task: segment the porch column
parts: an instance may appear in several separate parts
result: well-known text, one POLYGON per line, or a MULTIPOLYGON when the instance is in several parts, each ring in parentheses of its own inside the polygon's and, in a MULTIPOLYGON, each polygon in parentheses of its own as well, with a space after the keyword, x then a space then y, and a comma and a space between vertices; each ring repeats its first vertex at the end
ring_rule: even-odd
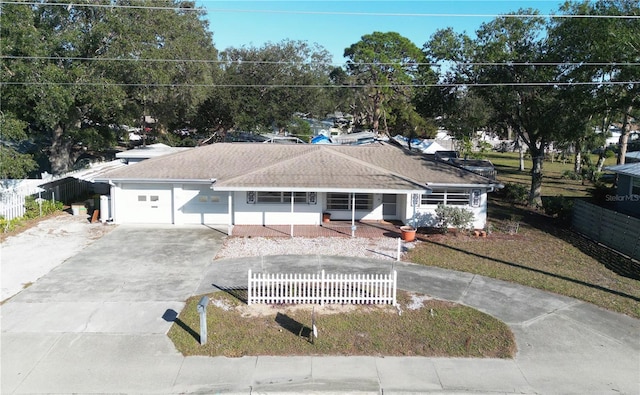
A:
POLYGON ((229 191, 228 194, 228 235, 232 237, 233 229, 233 192, 229 191))
POLYGON ((355 193, 352 193, 352 210, 351 229, 351 236, 354 237, 355 237, 355 193))
POLYGON ((290 223, 291 221, 290 230, 290 237, 294 238, 294 223, 293 225, 294 219, 294 193, 292 190, 291 195, 291 208, 290 223))

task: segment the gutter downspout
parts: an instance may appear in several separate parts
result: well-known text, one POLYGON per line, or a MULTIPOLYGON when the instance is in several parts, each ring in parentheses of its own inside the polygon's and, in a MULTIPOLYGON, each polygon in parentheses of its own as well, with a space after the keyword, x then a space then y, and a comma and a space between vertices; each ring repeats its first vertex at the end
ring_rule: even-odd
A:
POLYGON ((111 195, 110 204, 110 208, 111 214, 109 219, 110 219, 112 223, 116 223, 115 218, 116 218, 115 201, 115 193, 114 193, 116 185, 117 184, 113 183, 111 179, 108 180, 108 184, 110 187, 110 197, 111 195))

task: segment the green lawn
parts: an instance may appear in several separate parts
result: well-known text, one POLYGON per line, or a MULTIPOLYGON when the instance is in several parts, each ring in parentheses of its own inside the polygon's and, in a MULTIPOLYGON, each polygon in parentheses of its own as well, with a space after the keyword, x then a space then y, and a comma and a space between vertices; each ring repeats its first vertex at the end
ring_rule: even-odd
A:
MULTIPOLYGON (((543 181, 542 196, 553 196, 562 195, 568 197, 583 197, 588 195, 588 189, 592 186, 590 182, 583 183, 581 180, 572 180, 562 177, 563 171, 573 171, 573 157, 569 157, 565 160, 545 160, 543 164, 543 181)), ((531 181, 531 175, 530 173, 532 165, 530 158, 525 158, 525 172, 519 171, 519 154, 514 152, 500 153, 496 152, 486 153, 486 159, 490 160, 494 165, 497 171, 499 181, 503 183, 517 183, 530 187, 531 181)), ((615 164, 612 159, 606 159, 605 166, 615 164)), ((592 154, 592 160, 594 164, 597 160, 597 156, 592 154)))
POLYGON ((201 296, 190 298, 168 334, 180 352, 186 355, 199 355, 237 357, 248 355, 354 355, 510 358, 514 356, 517 348, 513 334, 507 325, 488 315, 471 308, 449 302, 427 299, 419 295, 400 291, 397 296, 401 314, 393 306, 357 305, 316 307, 316 324, 318 337, 312 339, 312 311, 310 305, 257 305, 247 306, 241 295, 218 292, 209 295, 212 301, 207 310, 208 337, 205 345, 199 345, 199 317, 195 308, 201 296))
MULTIPOLYGON (((407 260, 421 264, 474 273, 530 286, 583 300, 617 312, 640 318, 640 263, 620 255, 571 231, 568 225, 545 215, 541 212, 503 202, 494 195, 489 201, 488 220, 495 231, 486 238, 476 238, 463 235, 420 235, 423 242, 410 252, 407 260), (519 227, 518 233, 511 235, 506 230, 517 221, 519 227)), ((561 178, 563 171, 572 169, 572 163, 570 159, 567 163, 545 161, 543 169, 544 176, 542 189, 543 197, 562 195, 569 198, 587 197, 593 185, 589 182, 561 178)), ((498 180, 502 183, 513 183, 530 184, 530 173, 518 171, 518 153, 491 153, 486 157, 493 162, 498 171, 498 180)))

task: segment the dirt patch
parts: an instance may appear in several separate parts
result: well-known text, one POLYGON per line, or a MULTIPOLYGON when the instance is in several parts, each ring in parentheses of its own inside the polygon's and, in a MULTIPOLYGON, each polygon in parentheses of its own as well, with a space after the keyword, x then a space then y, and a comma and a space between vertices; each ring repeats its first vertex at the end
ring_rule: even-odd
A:
POLYGON ((309 316, 314 312, 318 315, 326 315, 350 313, 355 311, 364 312, 384 311, 393 313, 398 311, 395 307, 388 305, 364 305, 342 304, 328 304, 324 305, 300 304, 254 304, 250 305, 242 304, 234 306, 221 300, 213 300, 212 304, 223 309, 232 310, 244 317, 260 317, 275 316, 279 313, 284 314, 305 314, 305 311, 309 316))
POLYGON ((64 216, 68 216, 69 214, 65 212, 57 212, 46 216, 40 217, 24 221, 21 225, 10 231, 0 233, 0 242, 3 242, 10 237, 15 236, 36 226, 42 221, 58 217, 64 216))

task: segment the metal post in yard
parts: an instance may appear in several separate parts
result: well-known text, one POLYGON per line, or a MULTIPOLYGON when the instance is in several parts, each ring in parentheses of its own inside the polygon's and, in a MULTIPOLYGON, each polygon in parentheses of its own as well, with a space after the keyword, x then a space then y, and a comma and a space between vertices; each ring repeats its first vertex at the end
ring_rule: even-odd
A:
POLYGON ((199 302, 197 308, 200 318, 200 344, 202 345, 206 344, 207 338, 207 327, 206 312, 206 308, 209 302, 208 296, 203 296, 199 302))

